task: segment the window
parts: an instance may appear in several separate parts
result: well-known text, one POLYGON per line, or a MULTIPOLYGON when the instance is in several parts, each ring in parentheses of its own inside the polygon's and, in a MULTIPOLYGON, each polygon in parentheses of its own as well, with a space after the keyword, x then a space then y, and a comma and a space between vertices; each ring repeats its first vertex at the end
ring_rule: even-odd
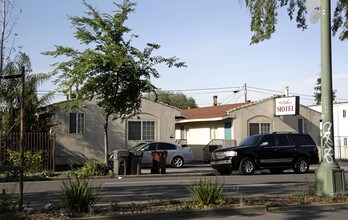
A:
POLYGON ((301 133, 305 133, 303 134, 307 133, 307 120, 305 119, 298 119, 298 132, 301 133))
POLYGON ((297 135, 292 135, 292 138, 296 145, 301 146, 311 145, 315 145, 315 143, 312 138, 308 135, 303 134, 299 134, 297 135))
POLYGON ((277 146, 289 146, 291 145, 289 139, 288 140, 288 135, 287 135, 280 134, 276 136, 277 142, 277 146))
POLYGON ((213 124, 215 125, 211 125, 210 128, 210 139, 216 139, 218 134, 217 133, 217 125, 213 124))
POLYGON ((348 144, 347 138, 344 138, 343 141, 343 143, 344 141, 343 146, 347 146, 348 144))
POLYGON ((168 143, 159 143, 157 147, 157 150, 175 150, 176 148, 176 146, 168 143))
POLYGON ((250 123, 249 125, 249 129, 250 135, 257 134, 269 134, 270 132, 270 123, 250 123))
POLYGON ((276 146, 274 136, 272 135, 267 135, 262 139, 261 143, 268 142, 268 147, 272 147, 276 146))
POLYGON ((142 140, 154 140, 154 122, 148 121, 143 121, 145 122, 142 122, 143 126, 142 129, 143 127, 142 135, 143 133, 142 140))
POLYGON ((69 133, 82 134, 85 132, 85 117, 84 113, 70 113, 69 129, 69 133))
POLYGON ((155 131, 154 128, 154 122, 152 121, 129 121, 128 124, 128 140, 154 140, 155 131))
POLYGON ((180 139, 187 139, 187 128, 184 126, 180 126, 180 139))
POLYGON ((343 118, 346 118, 346 110, 343 110, 343 118))

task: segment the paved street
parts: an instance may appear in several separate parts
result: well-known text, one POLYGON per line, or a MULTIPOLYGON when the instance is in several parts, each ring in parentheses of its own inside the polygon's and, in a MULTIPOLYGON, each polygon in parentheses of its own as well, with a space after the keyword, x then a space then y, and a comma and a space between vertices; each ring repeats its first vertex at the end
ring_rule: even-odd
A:
MULTIPOLYGON (((283 174, 269 174, 267 170, 258 171, 256 174, 249 176, 235 174, 228 176, 215 175, 218 174, 207 164, 192 164, 179 169, 171 168, 167 168, 166 174, 150 174, 150 168, 144 168, 141 175, 136 175, 109 177, 99 177, 91 180, 91 183, 97 185, 101 184, 101 190, 102 198, 99 202, 99 205, 103 204, 107 205, 111 202, 124 203, 131 203, 180 198, 187 198, 189 195, 186 186, 200 179, 210 179, 224 184, 225 188, 225 195, 232 197, 240 197, 262 195, 274 195, 278 196, 305 191, 310 185, 314 185, 315 179, 315 175, 314 171, 318 166, 311 167, 310 173, 301 175, 295 174, 291 171, 287 171, 283 174)), ((24 204, 33 207, 40 207, 50 202, 54 204, 58 204, 62 201, 61 184, 61 178, 58 178, 48 181, 24 182, 24 204)), ((268 212, 262 210, 253 215, 239 214, 229 214, 224 216, 224 210, 219 210, 217 214, 219 219, 246 219, 259 219, 259 217, 266 217, 270 219, 295 219, 299 214, 311 216, 324 219, 329 216, 334 216, 343 213, 348 214, 345 209, 339 209, 334 211, 330 209, 328 210, 312 211, 294 210, 278 213, 268 212), (283 218, 285 214, 287 218, 283 218)), ((14 190, 18 190, 17 183, 0 183, 0 187, 9 189, 14 187, 14 190)), ((185 219, 213 219, 210 212, 203 216, 191 217, 185 219)), ((348 162, 340 162, 340 167, 348 171, 348 162)), ((348 182, 347 175, 346 176, 346 183, 348 182)))

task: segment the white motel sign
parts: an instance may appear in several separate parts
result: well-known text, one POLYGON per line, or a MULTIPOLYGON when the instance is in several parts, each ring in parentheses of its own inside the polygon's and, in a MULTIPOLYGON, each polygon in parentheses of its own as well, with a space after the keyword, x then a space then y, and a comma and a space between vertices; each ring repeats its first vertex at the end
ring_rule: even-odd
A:
POLYGON ((288 97, 278 98, 274 101, 276 101, 275 115, 277 116, 288 115, 298 115, 299 111, 299 97, 297 96, 293 96, 295 97, 288 97))

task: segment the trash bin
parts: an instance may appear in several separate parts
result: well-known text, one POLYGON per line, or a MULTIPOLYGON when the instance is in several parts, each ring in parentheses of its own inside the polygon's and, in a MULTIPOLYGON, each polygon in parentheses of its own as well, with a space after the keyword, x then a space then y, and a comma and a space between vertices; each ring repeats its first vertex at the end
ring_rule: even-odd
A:
POLYGON ((152 152, 153 165, 151 169, 151 173, 154 174, 165 174, 166 172, 166 165, 167 151, 163 150, 158 150, 156 151, 152 151, 151 154, 152 152))
POLYGON ((113 166, 114 174, 119 175, 126 175, 127 173, 128 165, 129 151, 127 150, 117 150, 113 151, 114 155, 113 160, 113 166))
POLYGON ((130 151, 129 154, 129 169, 127 170, 127 174, 134 175, 140 175, 141 173, 141 165, 142 161, 143 153, 142 151, 130 151))

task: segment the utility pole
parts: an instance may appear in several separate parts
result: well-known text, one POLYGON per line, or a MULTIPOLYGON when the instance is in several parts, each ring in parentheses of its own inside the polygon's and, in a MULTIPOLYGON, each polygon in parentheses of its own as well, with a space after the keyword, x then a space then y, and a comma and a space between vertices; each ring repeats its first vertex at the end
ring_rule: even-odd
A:
POLYGON ((19 170, 20 174, 19 179, 19 204, 18 209, 22 211, 23 205, 23 173, 25 168, 24 165, 24 156, 25 136, 25 122, 24 118, 25 114, 25 107, 24 103, 25 99, 25 68, 23 65, 21 68, 21 73, 16 75, 8 75, 6 76, 0 75, 0 79, 12 79, 21 78, 20 97, 20 149, 20 163, 19 170))
POLYGON ((245 102, 248 102, 247 95, 247 85, 245 82, 244 87, 244 94, 245 102))
POLYGON ((321 151, 322 161, 319 167, 316 171, 316 191, 317 195, 326 196, 333 196, 343 194, 345 194, 345 179, 344 170, 340 168, 338 164, 335 160, 334 135, 333 114, 333 105, 332 82, 332 67, 331 44, 331 9, 330 0, 321 0, 321 94, 322 116, 322 135, 321 133, 322 142, 321 151))
POLYGON ((21 96, 20 101, 21 99, 20 106, 20 171, 19 198, 19 210, 23 210, 23 182, 24 162, 24 155, 25 137, 25 123, 24 125, 25 119, 24 121, 25 113, 25 107, 24 103, 25 99, 25 70, 24 66, 22 66, 21 71, 21 96))

